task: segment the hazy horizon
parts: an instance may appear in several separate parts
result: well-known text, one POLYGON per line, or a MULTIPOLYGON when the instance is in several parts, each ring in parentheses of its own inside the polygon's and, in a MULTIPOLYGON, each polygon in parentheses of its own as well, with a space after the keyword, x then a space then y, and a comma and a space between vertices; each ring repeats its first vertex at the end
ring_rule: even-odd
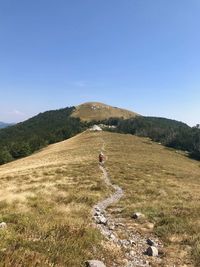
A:
POLYGON ((146 116, 164 117, 181 121, 193 126, 199 123, 200 107, 199 103, 200 95, 200 55, 199 51, 200 43, 200 37, 198 31, 200 24, 200 2, 196 0, 187 1, 185 0, 165 1, 155 0, 150 2, 146 0, 142 1, 131 0, 121 1, 98 1, 86 0, 66 1, 62 0, 42 1, 9 0, 0 2, 0 71, 1 75, 0 84, 0 121, 7 122, 19 122, 29 118, 41 112, 80 104, 85 102, 96 101, 131 110, 146 116))

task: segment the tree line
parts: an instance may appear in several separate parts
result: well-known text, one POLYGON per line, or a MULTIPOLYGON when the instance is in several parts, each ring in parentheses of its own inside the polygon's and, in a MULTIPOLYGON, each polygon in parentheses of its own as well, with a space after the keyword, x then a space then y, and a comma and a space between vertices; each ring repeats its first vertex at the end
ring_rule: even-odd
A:
POLYGON ((0 165, 11 161, 17 159, 27 156, 40 149, 50 144, 64 140, 73 136, 79 133, 85 129, 86 125, 77 118, 70 117, 71 113, 75 110, 74 107, 67 108, 41 113, 34 117, 26 121, 4 129, 0 129, 0 165))
POLYGON ((173 120, 163 118, 139 116, 131 119, 115 118, 109 118, 111 119, 101 121, 83 122, 78 118, 74 118, 70 116, 76 107, 71 107, 62 109, 44 112, 26 121, 4 129, 0 129, 0 164, 2 164, 27 156, 40 149, 46 146, 69 138, 81 132, 95 124, 113 125, 117 128, 107 130, 127 134, 131 134, 143 137, 149 137, 154 141, 159 142, 166 146, 185 151, 188 151, 189 155, 193 158, 200 160, 200 126, 190 127, 187 124, 173 120))
POLYGON ((200 129, 199 125, 195 126, 196 127, 191 127, 184 123, 174 120, 163 118, 151 117, 147 117, 137 116, 139 117, 124 120, 123 118, 119 119, 115 118, 112 118, 108 120, 103 121, 104 124, 109 125, 115 125, 117 129, 110 129, 110 131, 114 131, 120 133, 131 134, 143 137, 150 137, 153 141, 162 143, 165 146, 189 152, 190 157, 200 160, 200 129))

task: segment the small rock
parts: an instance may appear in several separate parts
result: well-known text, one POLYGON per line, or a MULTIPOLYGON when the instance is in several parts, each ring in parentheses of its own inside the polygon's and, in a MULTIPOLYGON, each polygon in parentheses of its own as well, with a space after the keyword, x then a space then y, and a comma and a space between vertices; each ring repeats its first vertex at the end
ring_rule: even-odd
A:
POLYGON ((96 205, 95 210, 100 212, 102 210, 97 206, 96 205))
POLYGON ((102 261, 96 260, 90 260, 86 262, 86 267, 106 267, 102 261))
POLYGON ((156 247, 152 246, 148 247, 148 248, 146 252, 147 255, 150 256, 157 257, 158 255, 158 249, 156 247))
POLYGON ((7 224, 5 222, 1 222, 0 225, 0 229, 4 229, 7 228, 7 224))
POLYGON ((94 214, 94 216, 98 216, 102 213, 100 211, 96 210, 94 214))
POLYGON ((98 224, 102 224, 106 225, 107 224, 107 220, 104 215, 100 214, 100 215, 95 218, 95 219, 98 224))
POLYGON ((135 219, 144 218, 144 215, 142 213, 138 212, 137 212, 133 214, 132 218, 135 219))
POLYGON ((114 234, 110 234, 109 237, 113 242, 116 238, 114 234))
POLYGON ((113 224, 111 225, 109 225, 109 230, 113 230, 112 231, 115 229, 115 225, 113 224))
POLYGON ((134 240, 130 240, 130 242, 131 246, 136 245, 136 242, 134 240))
POLYGON ((147 244, 150 246, 155 246, 155 242, 153 240, 149 239, 147 239, 147 244))

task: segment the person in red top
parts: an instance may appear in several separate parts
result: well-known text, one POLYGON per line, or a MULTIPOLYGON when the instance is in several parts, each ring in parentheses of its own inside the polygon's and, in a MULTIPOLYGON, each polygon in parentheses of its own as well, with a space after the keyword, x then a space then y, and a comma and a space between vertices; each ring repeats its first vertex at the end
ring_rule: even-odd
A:
POLYGON ((105 158, 103 153, 101 152, 99 155, 99 163, 102 164, 104 163, 105 158))

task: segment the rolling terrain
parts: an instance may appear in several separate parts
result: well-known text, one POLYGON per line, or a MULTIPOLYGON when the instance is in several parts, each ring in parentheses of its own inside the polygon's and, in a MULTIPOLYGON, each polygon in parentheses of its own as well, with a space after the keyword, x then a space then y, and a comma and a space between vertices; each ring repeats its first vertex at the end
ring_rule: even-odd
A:
POLYGON ((37 151, 51 144, 65 140, 74 136, 84 131, 95 124, 103 124, 106 129, 110 131, 127 134, 132 134, 143 137, 148 137, 155 141, 163 144, 163 145, 187 152, 190 157, 200 160, 200 130, 198 126, 194 127, 191 127, 184 123, 174 120, 164 118, 154 117, 142 116, 133 112, 99 103, 95 102, 90 102, 74 107, 65 108, 57 110, 52 110, 41 113, 23 122, 4 129, 0 129, 0 165, 10 162, 14 160, 28 156, 37 151))
POLYGON ((69 266, 74 267, 85 266, 84 262, 89 259, 98 259, 104 261, 107 267, 117 266, 124 267, 123 250, 104 237, 95 226, 92 217, 92 210, 93 206, 110 195, 114 191, 102 180, 102 174, 98 166, 98 156, 103 144, 106 157, 106 168, 113 184, 119 185, 123 190, 124 194, 120 201, 107 208, 113 218, 120 218, 124 225, 132 231, 145 237, 154 236, 160 239, 164 246, 160 255, 161 263, 157 264, 154 259, 146 256, 148 261, 152 262, 152 266, 200 266, 200 226, 199 221, 200 207, 199 202, 200 178, 200 167, 199 162, 188 158, 183 154, 155 143, 146 138, 107 132, 92 132, 86 131, 70 139, 51 145, 28 157, 0 166, 0 178, 1 182, 0 197, 0 220, 7 223, 7 229, 0 229, 0 266, 69 266), (145 215, 145 219, 136 221, 130 217, 136 211, 141 212, 145 215))
POLYGON ((25 121, 4 129, 0 129, 0 164, 9 163, 7 162, 27 156, 40 149, 46 146, 66 139, 72 137, 88 128, 89 124, 91 125, 91 120, 98 121, 104 119, 109 119, 114 116, 118 118, 129 118, 134 116, 137 114, 130 111, 112 107, 104 104, 93 102, 95 103, 88 103, 80 105, 77 107, 69 107, 56 110, 52 110, 41 113, 25 121))

